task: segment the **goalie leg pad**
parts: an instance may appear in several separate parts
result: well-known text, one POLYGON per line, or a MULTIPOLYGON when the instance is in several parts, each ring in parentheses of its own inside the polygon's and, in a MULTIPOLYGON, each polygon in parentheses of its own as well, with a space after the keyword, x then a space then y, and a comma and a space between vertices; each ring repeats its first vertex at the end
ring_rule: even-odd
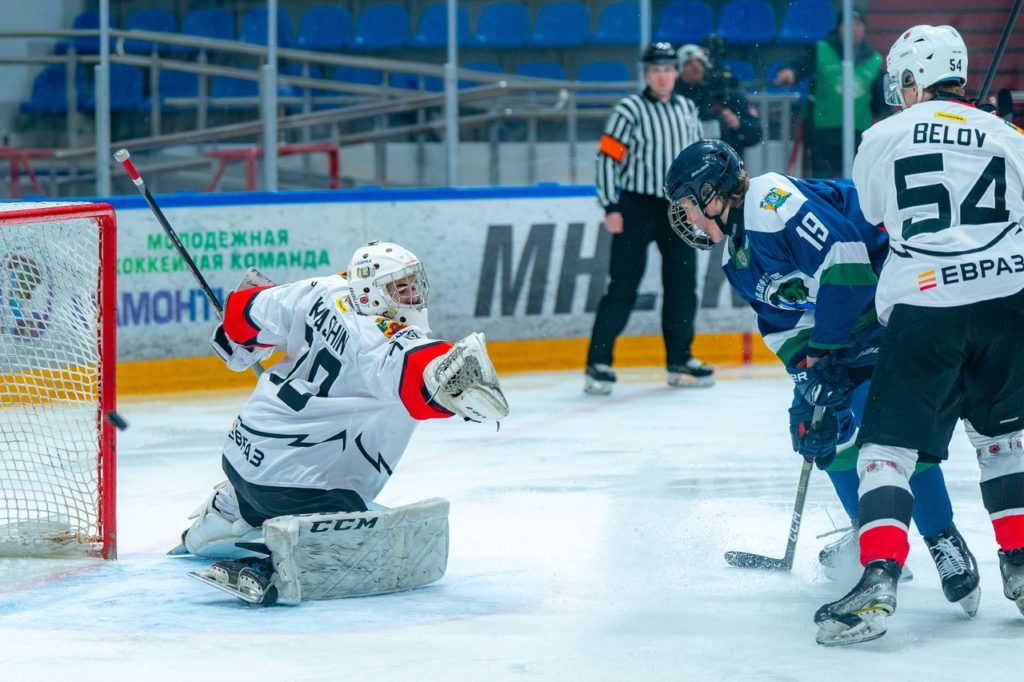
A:
POLYGON ((294 605, 301 601, 372 595, 413 589, 441 579, 446 571, 449 545, 448 500, 433 498, 413 504, 390 509, 351 513, 309 514, 276 517, 264 523, 264 540, 272 555, 278 604, 294 605))

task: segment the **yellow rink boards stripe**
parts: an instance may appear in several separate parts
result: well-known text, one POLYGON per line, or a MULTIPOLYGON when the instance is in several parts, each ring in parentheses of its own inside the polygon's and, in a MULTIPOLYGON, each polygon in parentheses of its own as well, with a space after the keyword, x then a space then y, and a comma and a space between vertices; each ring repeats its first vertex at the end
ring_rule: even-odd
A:
MULTIPOLYGON (((255 375, 248 371, 240 373, 229 372, 217 357, 203 357, 118 363, 117 389, 118 395, 131 395, 247 387, 255 384, 255 375)), ((488 351, 499 373, 578 369, 583 372, 588 339, 573 338, 569 339, 541 339, 488 342, 488 351)), ((712 365, 775 362, 775 357, 756 334, 728 333, 697 335, 693 345, 693 355, 712 365)), ((640 336, 636 337, 621 337, 617 342, 615 352, 615 367, 664 367, 665 358, 662 336, 640 336)))

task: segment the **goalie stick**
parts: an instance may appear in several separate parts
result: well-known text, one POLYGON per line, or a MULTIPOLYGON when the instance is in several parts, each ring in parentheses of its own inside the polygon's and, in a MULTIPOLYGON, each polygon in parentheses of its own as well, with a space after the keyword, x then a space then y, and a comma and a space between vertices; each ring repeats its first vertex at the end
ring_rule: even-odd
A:
MULTIPOLYGON (((792 568, 797 540, 799 533, 809 480, 813 466, 813 462, 805 461, 801 470, 786 549, 783 557, 779 559, 743 551, 729 551, 725 553, 724 558, 730 565, 742 568, 749 568, 782 571, 790 571, 792 568)), ((816 427, 824 413, 824 407, 816 405, 812 418, 812 429, 816 427)))
MULTIPOLYGON (((120 148, 113 156, 116 162, 120 163, 146 202, 176 250, 183 260, 194 278, 207 298, 214 307, 222 320, 224 312, 222 304, 205 279, 153 197, 131 160, 130 154, 126 148, 120 148)), ((264 370, 261 364, 257 363, 250 367, 257 377, 261 376, 264 370)))

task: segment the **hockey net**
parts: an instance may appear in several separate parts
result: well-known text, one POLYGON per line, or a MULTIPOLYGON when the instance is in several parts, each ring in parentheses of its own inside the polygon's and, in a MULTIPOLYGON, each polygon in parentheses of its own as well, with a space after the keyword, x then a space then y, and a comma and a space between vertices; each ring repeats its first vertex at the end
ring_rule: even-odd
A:
POLYGON ((113 209, 107 204, 34 203, 30 204, 0 204, 0 556, 85 554, 116 558, 115 497, 115 432, 106 416, 114 409, 116 346, 115 289, 116 222, 113 209))

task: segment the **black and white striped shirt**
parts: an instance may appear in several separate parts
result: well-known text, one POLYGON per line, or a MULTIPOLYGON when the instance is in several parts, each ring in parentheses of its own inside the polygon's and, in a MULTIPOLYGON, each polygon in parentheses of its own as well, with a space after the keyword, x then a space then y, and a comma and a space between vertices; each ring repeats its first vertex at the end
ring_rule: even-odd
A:
POLYGON ((597 160, 596 186, 599 201, 608 213, 616 211, 619 192, 623 190, 664 198, 663 185, 668 168, 681 150, 702 138, 703 134, 696 107, 692 101, 675 94, 666 102, 656 99, 648 89, 643 92, 625 97, 617 103, 608 120, 599 145, 597 160))

